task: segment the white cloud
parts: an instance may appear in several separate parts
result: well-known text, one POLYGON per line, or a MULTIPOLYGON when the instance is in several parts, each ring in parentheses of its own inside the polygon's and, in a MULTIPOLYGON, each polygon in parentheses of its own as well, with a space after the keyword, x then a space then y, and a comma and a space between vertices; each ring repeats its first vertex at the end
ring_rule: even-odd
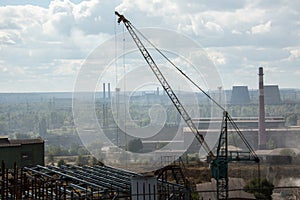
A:
POLYGON ((13 67, 10 71, 10 73, 16 75, 16 74, 23 75, 25 74, 25 70, 23 68, 19 67, 13 67))
POLYGON ((219 32, 223 32, 223 30, 221 26, 213 22, 207 22, 205 25, 205 27, 212 31, 219 32))
POLYGON ((0 43, 2 44, 11 45, 16 44, 16 40, 19 40, 18 36, 16 34, 12 33, 13 34, 8 34, 4 32, 0 32, 0 43))
POLYGON ((232 34, 241 35, 243 33, 240 31, 236 30, 232 30, 231 32, 232 34))
POLYGON ((210 51, 209 53, 208 51, 208 55, 214 63, 216 65, 222 65, 226 64, 226 59, 224 54, 220 52, 214 51, 210 51))
POLYGON ((1 71, 7 75, 11 77, 19 77, 25 75, 26 73, 25 69, 19 66, 3 66, 1 63, 0 67, 1 71))
POLYGON ((83 60, 56 60, 55 63, 55 68, 56 68, 53 73, 53 74, 57 76, 62 75, 76 75, 76 74, 80 68, 81 64, 82 64, 83 60))
MULTIPOLYGON (((113 36, 115 31, 119 33, 123 31, 123 26, 117 26, 115 21, 114 10, 121 12, 137 27, 160 27, 174 30, 187 35, 203 46, 217 66, 219 66, 226 83, 230 87, 230 83, 235 82, 247 84, 251 79, 245 75, 245 71, 256 74, 256 66, 264 65, 274 69, 268 73, 278 74, 284 69, 295 70, 299 64, 300 29, 299 24, 300 13, 298 2, 281 0, 274 2, 270 0, 246 1, 227 0, 223 3, 212 1, 207 2, 190 0, 186 1, 176 0, 147 0, 143 1, 129 0, 120 1, 98 0, 90 0, 73 3, 69 0, 53 0, 49 5, 43 7, 30 5, 8 6, 0 6, 0 57, 2 61, 0 67, 2 80, 14 80, 9 83, 16 86, 0 85, 0 92, 4 88, 19 88, 24 85, 17 85, 18 80, 42 81, 38 76, 53 82, 54 78, 66 78, 64 89, 72 89, 74 77, 80 65, 78 61, 83 59, 95 48, 107 39, 113 36), (238 70, 240 76, 234 76, 232 70, 238 70)), ((288 82, 297 79, 281 78, 277 80, 282 84, 300 87, 299 83, 288 82)), ((35 89, 40 85, 40 91, 46 84, 36 84, 35 89)), ((54 82, 53 87, 60 88, 54 82)), ((255 82, 256 75, 251 76, 255 82)), ((289 76, 297 76, 293 73, 289 76)))
POLYGON ((4 74, 7 70, 7 67, 3 66, 3 61, 0 60, 0 72, 1 70, 4 74))
POLYGON ((290 55, 288 59, 290 60, 299 59, 300 57, 300 46, 298 49, 294 49, 290 50, 290 55))
MULTIPOLYGON (((85 1, 75 4, 68 0, 55 0, 50 3, 48 7, 42 7, 29 5, 11 6, 0 6, 0 56, 3 62, 2 63, 1 71, 6 72, 6 77, 0 76, 6 79, 14 79, 16 84, 22 80, 32 79, 38 81, 42 80, 33 78, 36 75, 44 76, 45 79, 51 80, 50 75, 57 77, 60 75, 66 78, 66 80, 70 78, 74 79, 76 75, 76 70, 78 70, 80 65, 72 62, 67 64, 66 60, 79 60, 83 59, 98 45, 113 34, 114 18, 114 5, 110 1, 98 0, 85 1), (61 67, 64 63, 66 67, 61 67), (17 75, 22 73, 22 77, 17 75)), ((70 83, 67 87, 72 91, 73 83, 70 83)), ((8 87, 1 85, 3 89, 8 87)), ((44 86, 43 84, 35 84, 37 85, 44 86)), ((18 88, 21 86, 14 86, 18 88)))
POLYGON ((267 33, 271 31, 271 27, 272 25, 271 21, 269 21, 264 24, 260 24, 255 26, 251 28, 251 33, 254 34, 260 34, 267 33))

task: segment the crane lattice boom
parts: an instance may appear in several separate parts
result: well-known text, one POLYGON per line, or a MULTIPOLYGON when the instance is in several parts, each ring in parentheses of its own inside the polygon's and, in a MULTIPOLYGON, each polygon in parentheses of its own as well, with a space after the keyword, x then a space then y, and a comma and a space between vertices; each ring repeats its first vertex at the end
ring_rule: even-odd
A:
MULTIPOLYGON (((191 118, 183 106, 165 78, 149 53, 137 35, 134 30, 135 29, 127 19, 122 15, 117 12, 114 13, 118 16, 118 23, 123 22, 128 31, 139 49, 141 53, 153 72, 167 94, 178 111, 181 116, 204 149, 208 153, 208 157, 211 165, 212 173, 212 177, 216 179, 217 183, 217 199, 229 199, 228 186, 228 163, 234 161, 253 161, 259 164, 259 159, 250 145, 228 113, 225 109, 199 87, 198 88, 213 102, 220 107, 223 111, 223 118, 220 137, 219 138, 217 152, 216 156, 215 156, 206 142, 203 135, 199 131, 195 125, 191 118), (234 152, 230 151, 230 157, 228 154, 228 122, 231 124, 240 137, 247 148, 248 148, 249 152, 240 152, 238 151, 234 152)), ((180 71, 189 81, 193 81, 188 77, 180 70, 180 71)), ((180 69, 176 67, 177 71, 180 69)), ((156 47, 154 48, 159 51, 156 47)))
POLYGON ((143 56, 158 80, 167 94, 185 122, 200 143, 211 158, 214 158, 214 156, 208 145, 204 139, 204 136, 201 134, 199 132, 191 118, 183 106, 174 92, 166 79, 163 75, 151 56, 135 32, 130 22, 122 15, 121 15, 117 12, 114 13, 119 17, 118 22, 118 23, 123 22, 133 39, 143 56))

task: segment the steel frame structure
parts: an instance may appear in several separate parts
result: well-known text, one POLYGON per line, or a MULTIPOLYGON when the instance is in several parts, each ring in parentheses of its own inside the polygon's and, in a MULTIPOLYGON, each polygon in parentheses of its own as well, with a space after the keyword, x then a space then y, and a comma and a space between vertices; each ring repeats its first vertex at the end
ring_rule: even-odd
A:
MULTIPOLYGON (((143 192, 135 194, 132 194, 132 177, 144 177, 144 175, 108 166, 102 166, 98 165, 90 166, 64 165, 60 167, 52 166, 43 166, 39 165, 32 167, 26 167, 18 169, 15 164, 15 169, 5 169, 4 162, 1 169, 0 180, 1 191, 0 196, 1 199, 19 199, 34 200, 39 199, 80 200, 99 199, 103 200, 114 199, 133 199, 133 197, 142 198, 149 198, 148 196, 155 196, 157 200, 171 199, 176 200, 184 200, 187 192, 185 186, 175 183, 168 182, 161 179, 157 179, 157 190, 150 194, 143 192)), ((141 189, 145 190, 146 188, 141 189)))

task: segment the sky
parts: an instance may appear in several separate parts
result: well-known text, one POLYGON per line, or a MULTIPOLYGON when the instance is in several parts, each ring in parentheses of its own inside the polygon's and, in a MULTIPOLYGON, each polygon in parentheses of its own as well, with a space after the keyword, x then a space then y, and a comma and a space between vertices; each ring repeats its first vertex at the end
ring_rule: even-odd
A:
POLYGON ((227 0, 221 1, 183 0, 125 0, 121 1, 109 0, 56 0, 52 1, 20 0, 11 1, 7 0, 1 0, 0 8, 0 92, 36 92, 73 91, 77 75, 85 60, 97 46, 114 37, 116 33, 122 32, 122 28, 117 27, 114 11, 117 10, 131 20, 135 27, 142 28, 151 27, 164 28, 175 31, 188 37, 200 44, 215 65, 223 83, 223 88, 231 89, 233 85, 246 85, 250 89, 256 89, 258 85, 258 67, 264 67, 265 84, 275 84, 282 88, 300 88, 300 1, 282 0, 259 0, 251 1, 227 0))

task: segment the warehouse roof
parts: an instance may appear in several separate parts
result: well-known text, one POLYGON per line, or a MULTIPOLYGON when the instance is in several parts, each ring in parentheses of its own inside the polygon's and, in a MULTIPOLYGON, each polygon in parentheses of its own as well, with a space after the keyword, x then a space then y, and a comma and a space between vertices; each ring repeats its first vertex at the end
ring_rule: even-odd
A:
POLYGON ((0 136, 0 147, 15 146, 19 146, 25 144, 39 144, 44 143, 44 140, 40 138, 32 139, 10 139, 6 136, 0 136))
MULTIPOLYGON (((145 179, 145 176, 140 174, 122 169, 116 168, 110 166, 102 165, 87 166, 65 165, 58 167, 50 165, 46 166, 38 165, 30 168, 25 166, 26 174, 34 175, 38 175, 38 177, 42 177, 43 180, 65 181, 66 192, 70 191, 70 195, 72 191, 76 191, 79 196, 86 192, 91 194, 96 193, 103 197, 108 194, 113 195, 108 199, 112 199, 114 195, 119 196, 117 197, 124 196, 123 197, 131 195, 132 188, 133 178, 140 178, 145 179)), ((184 192, 184 186, 174 183, 163 181, 158 179, 157 181, 158 187, 154 193, 162 193, 177 195, 184 192)), ((148 189, 148 184, 147 187, 142 189, 148 189)), ((142 187, 141 185, 136 187, 142 187)))

